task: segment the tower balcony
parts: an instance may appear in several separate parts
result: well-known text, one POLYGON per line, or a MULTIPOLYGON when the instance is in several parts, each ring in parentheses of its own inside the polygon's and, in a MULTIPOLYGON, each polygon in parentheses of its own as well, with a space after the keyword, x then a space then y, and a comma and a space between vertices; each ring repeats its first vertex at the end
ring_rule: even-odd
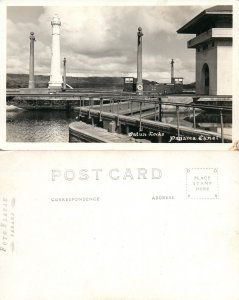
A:
POLYGON ((232 28, 212 28, 205 32, 204 32, 192 39, 187 42, 187 47, 190 48, 195 48, 200 44, 204 43, 209 40, 211 39, 218 38, 232 38, 232 28))

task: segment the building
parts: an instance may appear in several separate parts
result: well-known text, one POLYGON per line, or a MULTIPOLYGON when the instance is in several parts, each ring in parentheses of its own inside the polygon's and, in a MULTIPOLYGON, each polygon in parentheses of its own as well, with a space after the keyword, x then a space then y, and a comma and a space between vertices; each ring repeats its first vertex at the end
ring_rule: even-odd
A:
POLYGON ((217 95, 232 95, 232 5, 218 5, 205 10, 191 20, 177 31, 178 33, 189 34, 196 34, 196 37, 188 41, 187 47, 196 49, 196 94, 217 95))
POLYGON ((128 92, 135 92, 136 90, 136 85, 137 79, 136 79, 133 77, 124 77, 124 86, 123 91, 128 92))
MULTIPOLYGON (((142 81, 144 82, 144 91, 146 92, 155 93, 163 95, 168 94, 179 94, 183 93, 183 78, 181 77, 174 77, 173 79, 173 83, 162 83, 152 82, 150 83, 146 81, 142 81)), ((123 91, 126 92, 136 92, 137 78, 131 77, 124 77, 124 84, 123 91)))

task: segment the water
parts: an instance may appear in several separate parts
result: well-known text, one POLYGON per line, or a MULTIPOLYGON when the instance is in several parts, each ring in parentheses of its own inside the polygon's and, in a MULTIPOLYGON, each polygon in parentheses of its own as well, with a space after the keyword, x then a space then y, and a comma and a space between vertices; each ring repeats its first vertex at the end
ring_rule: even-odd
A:
POLYGON ((6 134, 7 142, 68 142, 69 138, 69 133, 68 124, 74 121, 76 115, 74 112, 60 111, 34 111, 21 110, 15 111, 7 112, 7 130, 6 134))
MULTIPOLYGON (((46 142, 56 143, 59 142, 68 143, 69 139, 69 132, 68 125, 75 120, 76 114, 75 112, 59 111, 36 111, 19 110, 15 111, 7 111, 7 142, 39 142, 37 143, 46 142)), ((220 133, 220 115, 206 112, 202 112, 196 116, 196 121, 197 127, 202 129, 220 133)), ((193 118, 191 113, 186 112, 180 114, 179 122, 181 126, 193 127, 193 118)), ((224 134, 231 134, 231 115, 224 115, 224 134)), ((162 122, 176 124, 177 122, 175 114, 171 113, 169 114, 164 114, 162 118, 162 122)))

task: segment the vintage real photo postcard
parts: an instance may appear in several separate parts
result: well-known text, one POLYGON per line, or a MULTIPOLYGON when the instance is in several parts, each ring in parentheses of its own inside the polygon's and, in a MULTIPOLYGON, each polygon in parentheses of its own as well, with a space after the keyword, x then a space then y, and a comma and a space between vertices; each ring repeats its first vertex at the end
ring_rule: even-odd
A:
POLYGON ((0 192, 0 293, 2 300, 100 300, 237 300, 239 296, 239 221, 238 217, 239 211, 239 157, 236 151, 126 151, 107 151, 107 155, 101 151, 78 151, 0 151, 0 180, 2 184, 0 192))
POLYGON ((238 139, 238 103, 237 74, 239 58, 234 54, 238 49, 238 35, 234 33, 238 26, 238 1, 174 2, 118 2, 111 1, 103 3, 77 1, 70 3, 66 1, 57 2, 35 2, 3 1, 1 5, 2 23, 1 35, 6 48, 2 49, 3 58, 1 70, 3 74, 1 105, 2 115, 1 121, 2 129, 1 141, 3 149, 40 148, 48 148, 81 149, 87 147, 108 147, 116 149, 157 149, 166 148, 203 149, 229 149, 233 142, 238 139))

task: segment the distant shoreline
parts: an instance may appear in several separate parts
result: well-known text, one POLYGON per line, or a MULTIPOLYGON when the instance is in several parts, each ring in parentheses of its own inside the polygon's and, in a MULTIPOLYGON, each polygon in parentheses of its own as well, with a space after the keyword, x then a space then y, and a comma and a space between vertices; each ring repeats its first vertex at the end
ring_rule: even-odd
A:
MULTIPOLYGON (((68 76, 67 74, 67 83, 74 88, 110 89, 123 89, 124 85, 124 76, 120 77, 100 76, 92 76, 84 77, 68 76)), ((29 74, 19 74, 7 73, 7 88, 27 88, 29 81, 29 74)), ((36 88, 48 88, 48 83, 50 79, 50 75, 35 75, 35 84, 36 88)), ((144 86, 151 85, 159 82, 143 79, 144 86)), ((184 84, 184 88, 189 89, 195 89, 195 82, 188 84, 184 84)), ((161 84, 165 84, 162 81, 161 84)), ((170 79, 167 80, 170 81, 170 79)))
POLYGON ((8 112, 15 111, 24 110, 20 108, 13 105, 6 105, 6 111, 8 112))

